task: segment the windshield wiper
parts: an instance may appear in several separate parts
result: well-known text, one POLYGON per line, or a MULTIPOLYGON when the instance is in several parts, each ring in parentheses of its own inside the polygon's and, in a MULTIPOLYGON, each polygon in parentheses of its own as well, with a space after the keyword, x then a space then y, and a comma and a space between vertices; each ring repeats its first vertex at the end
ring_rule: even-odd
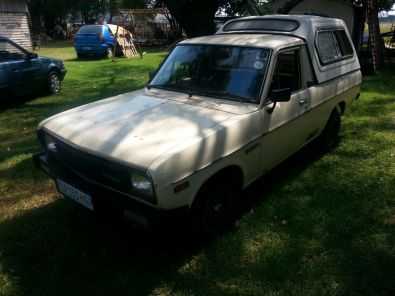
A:
POLYGON ((154 88, 171 91, 184 93, 188 94, 189 97, 193 97, 191 96, 198 94, 194 91, 180 88, 172 87, 171 87, 160 85, 147 85, 147 89, 154 88))
POLYGON ((249 98, 233 94, 227 91, 218 92, 214 91, 203 91, 204 95, 211 96, 218 98, 227 100, 236 101, 242 103, 248 102, 249 103, 256 103, 256 100, 250 99, 249 98))
POLYGON ((204 96, 213 97, 226 100, 236 101, 240 103, 256 103, 258 102, 254 99, 245 97, 230 93, 231 92, 225 91, 220 92, 214 91, 205 90, 187 89, 183 89, 174 87, 170 87, 161 85, 148 85, 148 88, 149 87, 171 91, 186 93, 190 98, 195 95, 199 95, 204 96))

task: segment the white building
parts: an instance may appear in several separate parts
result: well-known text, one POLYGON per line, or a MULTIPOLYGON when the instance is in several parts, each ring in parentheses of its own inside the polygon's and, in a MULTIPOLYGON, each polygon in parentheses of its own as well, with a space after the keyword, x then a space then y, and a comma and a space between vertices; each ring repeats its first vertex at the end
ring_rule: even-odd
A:
POLYGON ((0 0, 0 36, 7 37, 28 50, 32 50, 32 42, 28 9, 27 4, 25 0, 0 0))

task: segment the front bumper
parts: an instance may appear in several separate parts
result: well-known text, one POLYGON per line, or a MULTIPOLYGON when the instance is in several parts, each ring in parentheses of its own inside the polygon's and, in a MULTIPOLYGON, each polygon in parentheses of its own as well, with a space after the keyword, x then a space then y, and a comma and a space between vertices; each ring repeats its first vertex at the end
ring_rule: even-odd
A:
POLYGON ((185 218, 189 212, 187 207, 168 210, 156 208, 145 204, 134 199, 128 195, 112 189, 82 177, 56 160, 49 154, 43 152, 34 155, 33 159, 35 166, 43 171, 54 180, 56 185, 58 179, 63 181, 71 185, 81 191, 91 196, 93 205, 95 211, 110 217, 114 215, 118 215, 145 229, 151 229, 156 228, 164 223, 185 218))

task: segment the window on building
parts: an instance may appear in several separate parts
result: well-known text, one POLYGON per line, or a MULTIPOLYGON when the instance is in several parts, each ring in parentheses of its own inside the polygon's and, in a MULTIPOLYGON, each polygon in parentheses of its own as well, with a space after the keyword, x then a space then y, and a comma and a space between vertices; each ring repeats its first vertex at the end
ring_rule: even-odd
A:
POLYGON ((25 57, 25 53, 20 49, 11 43, 5 40, 1 40, 0 43, 0 60, 4 61, 13 60, 17 60, 24 59, 25 57))

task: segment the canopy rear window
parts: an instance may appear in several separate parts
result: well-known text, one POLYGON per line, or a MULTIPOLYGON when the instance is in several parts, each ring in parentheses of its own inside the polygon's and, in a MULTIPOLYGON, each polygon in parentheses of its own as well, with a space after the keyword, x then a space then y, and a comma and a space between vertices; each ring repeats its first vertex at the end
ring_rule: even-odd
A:
POLYGON ((269 31, 290 32, 295 31, 299 27, 299 23, 294 20, 268 19, 255 19, 245 20, 246 19, 238 21, 236 20, 229 23, 224 26, 223 31, 227 32, 232 31, 269 31))

